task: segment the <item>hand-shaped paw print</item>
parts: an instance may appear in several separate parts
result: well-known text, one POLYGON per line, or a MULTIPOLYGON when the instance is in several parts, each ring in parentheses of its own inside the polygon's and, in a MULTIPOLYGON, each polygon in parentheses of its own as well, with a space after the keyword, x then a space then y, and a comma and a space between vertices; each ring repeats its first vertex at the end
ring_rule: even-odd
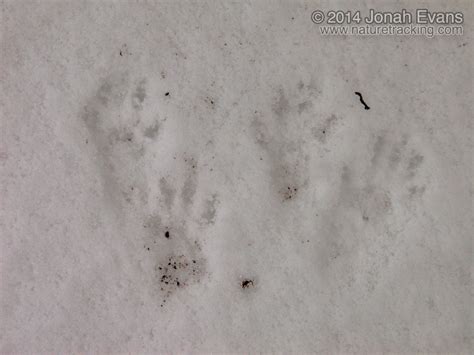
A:
POLYGON ((148 80, 142 78, 135 80, 127 73, 114 73, 105 78, 93 96, 86 101, 81 116, 88 132, 87 142, 97 170, 105 206, 112 214, 123 232, 123 238, 136 250, 128 253, 131 264, 147 273, 145 279, 149 280, 150 297, 158 300, 161 307, 179 290, 200 282, 208 275, 202 244, 205 240, 206 230, 214 224, 218 215, 219 198, 217 193, 199 193, 199 159, 193 154, 176 151, 160 146, 162 135, 177 133, 166 129, 166 117, 159 107, 150 103, 154 97, 167 97, 153 92, 153 87, 148 80), (156 153, 169 150, 165 160, 156 153))

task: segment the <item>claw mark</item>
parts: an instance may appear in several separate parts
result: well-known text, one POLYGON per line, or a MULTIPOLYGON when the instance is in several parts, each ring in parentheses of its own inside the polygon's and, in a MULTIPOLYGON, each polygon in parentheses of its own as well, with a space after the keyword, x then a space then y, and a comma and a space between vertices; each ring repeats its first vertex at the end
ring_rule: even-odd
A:
POLYGON ((360 101, 364 106, 365 110, 369 110, 370 108, 365 102, 363 99, 362 94, 358 92, 355 92, 355 93, 358 97, 359 95, 360 101))

